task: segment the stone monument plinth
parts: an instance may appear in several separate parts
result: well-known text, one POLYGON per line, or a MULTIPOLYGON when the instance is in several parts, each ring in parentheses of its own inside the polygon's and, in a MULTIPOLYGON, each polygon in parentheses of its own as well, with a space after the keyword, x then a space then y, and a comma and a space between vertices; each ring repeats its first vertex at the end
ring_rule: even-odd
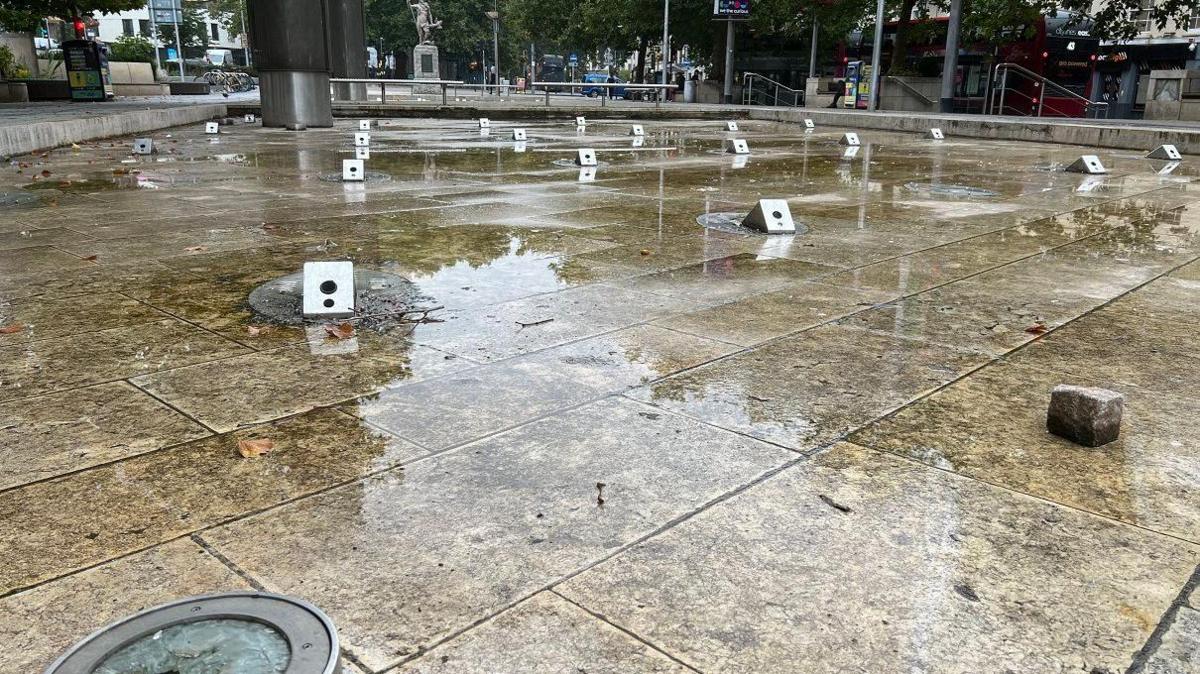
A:
MULTIPOLYGON (((436 80, 440 79, 439 50, 435 44, 419 44, 413 48, 412 56, 413 72, 413 79, 422 80, 420 79, 436 80)), ((440 94, 441 90, 440 85, 414 85, 414 93, 440 94)))

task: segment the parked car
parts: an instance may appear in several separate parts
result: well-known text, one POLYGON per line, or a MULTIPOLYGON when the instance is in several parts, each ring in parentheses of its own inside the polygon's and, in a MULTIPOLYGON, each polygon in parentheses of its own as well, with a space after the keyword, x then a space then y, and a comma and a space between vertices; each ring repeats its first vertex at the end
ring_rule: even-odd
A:
MULTIPOLYGON (((581 92, 588 97, 604 96, 608 96, 608 87, 584 87, 581 92)), ((609 76, 603 73, 587 73, 583 79, 583 83, 607 83, 609 76)), ((619 98, 626 99, 626 89, 623 87, 615 87, 612 96, 619 98)), ((616 77, 616 83, 625 84, 626 82, 616 77)))

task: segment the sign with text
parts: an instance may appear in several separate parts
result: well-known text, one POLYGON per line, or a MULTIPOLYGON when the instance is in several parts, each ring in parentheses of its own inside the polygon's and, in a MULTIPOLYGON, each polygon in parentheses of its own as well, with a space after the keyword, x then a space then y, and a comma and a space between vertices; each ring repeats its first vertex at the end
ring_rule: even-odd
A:
POLYGON ((101 43, 88 40, 73 40, 62 43, 63 56, 71 100, 93 100, 104 101, 112 95, 111 77, 106 53, 101 43))
POLYGON ((151 5, 154 12, 154 19, 157 24, 177 24, 182 23, 182 11, 181 0, 151 0, 151 5))
POLYGON ((732 19, 748 19, 750 15, 750 0, 714 0, 714 7, 713 14, 715 18, 732 19))

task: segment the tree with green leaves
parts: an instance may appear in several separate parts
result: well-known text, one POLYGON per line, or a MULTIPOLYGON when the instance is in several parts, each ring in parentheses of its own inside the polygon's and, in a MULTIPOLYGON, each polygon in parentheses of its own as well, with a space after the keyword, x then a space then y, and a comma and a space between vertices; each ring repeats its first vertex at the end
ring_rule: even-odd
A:
MULTIPOLYGON (((208 25, 199 7, 184 3, 182 7, 182 20, 178 27, 178 41, 184 47, 206 48, 209 44, 211 39, 208 25)), ((176 44, 176 24, 160 23, 156 25, 159 41, 164 44, 171 45, 176 44)))
MULTIPOLYGON (((1134 19, 1143 4, 1138 0, 1107 0, 1096 7, 1088 0, 1062 0, 1060 6, 1064 9, 1092 19, 1093 25, 1091 31, 1093 36, 1108 40, 1121 41, 1132 39, 1138 35, 1139 29, 1134 19)), ((1177 26, 1187 26, 1192 15, 1198 11, 1196 0, 1155 0, 1152 20, 1157 28, 1161 30, 1173 23, 1177 26)))
POLYGON ((111 61, 126 62, 139 62, 154 63, 154 46, 147 38, 137 35, 123 35, 109 43, 109 57, 111 61))
POLYGON ((246 0, 206 0, 203 4, 208 15, 212 20, 220 24, 230 35, 237 35, 242 33, 243 21, 246 16, 246 0))
POLYGON ((98 13, 113 13, 140 8, 146 5, 145 0, 0 0, 0 16, 10 12, 19 12, 38 17, 52 16, 67 19, 76 16, 92 15, 98 13))

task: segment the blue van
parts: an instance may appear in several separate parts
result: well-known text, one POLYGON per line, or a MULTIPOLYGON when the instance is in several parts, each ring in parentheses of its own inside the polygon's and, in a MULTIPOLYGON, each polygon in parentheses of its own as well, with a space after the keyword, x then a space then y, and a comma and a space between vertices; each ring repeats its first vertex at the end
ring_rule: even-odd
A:
MULTIPOLYGON (((607 83, 609 75, 602 73, 587 73, 583 79, 583 83, 607 83)), ((604 96, 608 96, 608 87, 584 87, 581 92, 588 97, 604 96)), ((617 98, 626 98, 626 89, 623 87, 615 87, 613 90, 613 96, 617 98)), ((616 83, 625 84, 623 80, 616 78, 616 83)))

